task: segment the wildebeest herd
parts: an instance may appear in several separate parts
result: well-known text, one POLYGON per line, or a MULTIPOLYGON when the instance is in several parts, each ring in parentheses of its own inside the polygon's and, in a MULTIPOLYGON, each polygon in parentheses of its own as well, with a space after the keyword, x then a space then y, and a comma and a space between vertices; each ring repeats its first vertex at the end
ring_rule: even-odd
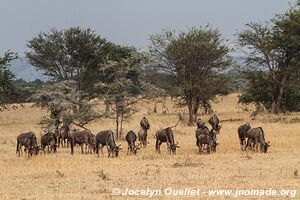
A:
MULTIPOLYGON (((99 131, 95 136, 88 130, 71 129, 63 125, 56 133, 49 132, 42 135, 41 138, 41 146, 38 145, 37 138, 34 132, 21 133, 17 138, 17 145, 16 152, 18 156, 24 151, 28 157, 39 154, 39 152, 48 153, 55 153, 58 148, 69 148, 72 155, 74 152, 74 147, 78 144, 81 148, 81 153, 91 154, 96 153, 99 157, 99 148, 103 156, 103 147, 107 146, 108 157, 118 157, 121 145, 116 144, 114 132, 110 130, 99 131)), ((220 134, 221 126, 220 121, 215 113, 208 121, 211 126, 211 130, 206 126, 204 120, 198 119, 196 123, 197 127, 195 132, 196 144, 198 147, 198 154, 216 152, 217 146, 219 143, 217 141, 217 135, 220 134)), ((238 129, 238 136, 240 141, 241 149, 244 151, 250 149, 257 152, 260 145, 260 151, 266 153, 270 142, 265 140, 264 132, 261 127, 251 128, 250 123, 242 124, 238 129)), ((143 117, 140 122, 140 129, 137 134, 131 130, 126 134, 125 139, 128 143, 127 154, 136 154, 140 148, 146 148, 149 143, 147 140, 148 131, 150 128, 150 124, 147 118, 143 117)), ((164 143, 166 143, 169 154, 176 154, 176 149, 179 148, 178 142, 175 143, 174 135, 172 129, 178 124, 179 120, 175 126, 165 128, 157 131, 155 135, 156 138, 155 149, 160 154, 160 146, 164 143)))

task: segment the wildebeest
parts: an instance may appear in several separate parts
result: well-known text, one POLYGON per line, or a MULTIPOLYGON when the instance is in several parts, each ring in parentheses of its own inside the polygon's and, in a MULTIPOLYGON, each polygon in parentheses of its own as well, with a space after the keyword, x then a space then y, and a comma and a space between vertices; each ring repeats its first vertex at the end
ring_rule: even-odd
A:
POLYGON ((84 153, 83 149, 83 145, 86 145, 86 148, 94 144, 90 144, 90 141, 92 141, 91 137, 93 137, 92 133, 88 130, 82 130, 74 129, 70 131, 69 136, 70 143, 71 149, 71 153, 72 155, 74 151, 73 150, 75 145, 78 144, 81 146, 81 151, 82 155, 84 153))
POLYGON ((26 132, 28 133, 24 133, 20 134, 17 138, 16 153, 16 155, 17 153, 19 157, 20 156, 20 152, 22 152, 22 148, 23 146, 25 147, 24 151, 27 152, 28 156, 28 157, 33 155, 34 154, 38 154, 38 148, 36 136, 34 132, 26 132))
POLYGON ((63 126, 59 129, 58 134, 58 146, 62 145, 60 146, 64 147, 67 146, 68 148, 69 144, 69 134, 70 128, 67 126, 63 126))
POLYGON ((129 152, 135 154, 136 154, 138 149, 140 148, 138 147, 137 147, 135 143, 137 139, 137 135, 131 130, 127 133, 126 138, 126 140, 128 144, 127 154, 128 156, 129 152))
POLYGON ((164 129, 163 129, 156 132, 156 151, 160 153, 160 145, 165 142, 167 143, 167 148, 170 154, 176 154, 176 148, 179 148, 178 143, 178 141, 175 145, 174 138, 174 137, 172 129, 169 127, 164 129))
POLYGON ((198 119, 196 123, 198 129, 204 127, 205 124, 203 120, 202 119, 198 119))
POLYGON ((221 123, 220 125, 219 120, 216 114, 213 115, 213 117, 212 115, 208 121, 210 125, 211 125, 213 130, 215 130, 219 135, 221 128, 221 123))
POLYGON ((138 132, 138 138, 141 146, 144 148, 147 146, 147 131, 150 127, 150 125, 148 119, 145 117, 144 116, 140 122, 141 129, 138 132))
POLYGON ((57 136, 56 138, 55 134, 51 133, 47 133, 45 134, 41 137, 41 148, 44 152, 45 154, 45 149, 47 146, 47 151, 49 154, 51 150, 54 154, 56 152, 57 144, 57 136))
POLYGON ((244 150, 245 150, 246 143, 247 133, 249 129, 250 131, 251 127, 249 123, 247 123, 242 125, 238 128, 238 136, 240 141, 241 149, 244 150))
POLYGON ((255 145, 257 151, 258 149, 258 143, 260 146, 260 151, 266 153, 267 153, 267 150, 270 145, 268 144, 270 143, 269 141, 267 142, 265 141, 264 132, 262 128, 260 127, 256 128, 253 128, 249 130, 248 129, 247 136, 247 141, 246 148, 250 145, 250 141, 253 141, 255 145))
POLYGON ((98 155, 99 157, 99 147, 103 156, 103 152, 102 149, 105 145, 107 147, 108 155, 108 157, 118 157, 119 151, 121 150, 120 145, 117 146, 115 142, 115 140, 114 133, 110 130, 103 130, 105 131, 101 131, 96 134, 96 152, 98 155))
POLYGON ((212 129, 211 131, 205 126, 201 127, 203 128, 198 128, 195 132, 196 140, 196 144, 198 147, 198 154, 203 153, 204 150, 206 150, 209 155, 211 151, 216 151, 216 147, 218 144, 216 140, 216 131, 212 129))

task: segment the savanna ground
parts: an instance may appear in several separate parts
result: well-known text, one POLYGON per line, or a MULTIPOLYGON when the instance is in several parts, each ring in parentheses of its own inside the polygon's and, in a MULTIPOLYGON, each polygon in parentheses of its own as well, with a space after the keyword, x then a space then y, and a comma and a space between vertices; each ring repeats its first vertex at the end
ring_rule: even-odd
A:
MULTIPOLYGON (((170 101, 166 104, 169 110, 168 115, 156 114, 148 114, 148 108, 154 107, 146 103, 140 105, 141 110, 130 119, 125 125, 125 132, 131 129, 138 131, 140 118, 145 115, 149 119, 151 126, 148 138, 150 143, 146 149, 142 149, 137 155, 126 155, 127 145, 124 141, 116 142, 122 144, 123 149, 118 158, 107 158, 107 153, 104 147, 104 156, 97 157, 93 155, 81 155, 79 148, 75 148, 75 153, 72 157, 69 149, 58 149, 58 153, 54 155, 40 155, 29 159, 16 156, 16 138, 21 132, 34 131, 39 139, 41 130, 38 124, 39 118, 45 113, 39 109, 26 104, 24 108, 2 112, 0 114, 0 199, 144 199, 149 197, 137 196, 112 196, 112 188, 148 189, 147 188, 164 190, 169 187, 177 189, 191 188, 206 191, 210 189, 282 189, 291 189, 300 191, 300 180, 299 176, 300 164, 300 113, 279 116, 265 115, 259 115, 256 120, 250 121, 248 112, 243 111, 237 105, 237 95, 233 94, 219 99, 213 106, 222 122, 222 129, 218 137, 219 145, 216 153, 209 155, 197 155, 197 149, 195 143, 195 127, 188 127, 181 124, 174 129, 175 141, 179 142, 180 147, 177 151, 177 155, 169 156, 166 151, 166 144, 162 145, 162 155, 157 154, 154 149, 155 142, 154 135, 156 130, 176 124, 178 111, 170 101), (262 126, 265 132, 265 136, 271 143, 268 154, 241 151, 237 134, 238 126, 248 121, 255 127, 262 126)), ((94 133, 101 130, 115 128, 114 120, 98 120, 87 127, 94 133)), ((180 199, 184 198, 197 199, 207 199, 207 194, 195 197, 169 196, 155 196, 154 199, 180 199)), ((208 199, 229 199, 234 197, 219 196, 208 199)), ((205 115, 201 117, 207 122, 209 115, 205 115)), ((281 199, 286 197, 278 196, 271 199, 281 199)), ((257 199, 258 197, 247 197, 248 199, 257 199)), ((161 104, 157 109, 161 113, 161 104)), ((264 199, 270 199, 270 197, 260 197, 264 199)), ((299 199, 299 194, 294 198, 299 199)))

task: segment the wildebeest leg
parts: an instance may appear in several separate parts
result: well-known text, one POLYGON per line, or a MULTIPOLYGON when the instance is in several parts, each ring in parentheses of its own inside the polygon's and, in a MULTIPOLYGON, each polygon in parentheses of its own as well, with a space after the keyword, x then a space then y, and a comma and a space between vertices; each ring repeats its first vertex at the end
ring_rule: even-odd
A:
POLYGON ((74 144, 73 140, 70 141, 71 151, 72 156, 74 152, 74 144))
POLYGON ((96 153, 99 158, 99 144, 96 140, 96 153))
POLYGON ((158 138, 156 140, 156 150, 159 154, 160 152, 160 146, 161 144, 158 138))
POLYGON ((112 154, 112 150, 107 144, 106 147, 107 145, 108 158, 110 157, 110 154, 112 154))
POLYGON ((130 145, 128 145, 127 151, 127 155, 129 155, 130 147, 130 145))
POLYGON ((16 149, 16 153, 20 158, 20 145, 18 139, 17 141, 16 149))
POLYGON ((103 145, 100 144, 100 148, 102 156, 104 156, 103 149, 102 150, 103 146, 103 145))
POLYGON ((207 154, 210 154, 211 150, 211 145, 207 144, 207 149, 206 147, 207 151, 207 154))
POLYGON ((81 154, 84 154, 83 147, 84 144, 80 144, 81 148, 81 154))
POLYGON ((244 148, 245 138, 241 136, 239 137, 240 141, 241 150, 244 151, 244 148))
POLYGON ((171 153, 171 147, 170 143, 167 142, 167 150, 169 153, 170 155, 171 153))
POLYGON ((201 152, 201 147, 202 146, 198 145, 198 156, 201 152))

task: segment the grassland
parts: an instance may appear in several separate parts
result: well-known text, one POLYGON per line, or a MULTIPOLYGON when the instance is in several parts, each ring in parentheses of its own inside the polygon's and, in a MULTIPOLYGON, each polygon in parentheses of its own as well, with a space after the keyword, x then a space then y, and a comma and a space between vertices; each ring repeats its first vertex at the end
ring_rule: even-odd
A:
MULTIPOLYGON (((145 199, 149 197, 137 196, 113 196, 111 192, 112 188, 148 189, 147 188, 163 190, 168 187, 179 189, 188 187, 206 191, 210 189, 289 189, 294 189, 300 191, 300 179, 298 173, 300 169, 300 113, 278 116, 266 115, 259 115, 256 120, 250 121, 249 114, 237 106, 237 95, 233 94, 222 98, 213 106, 219 117, 223 121, 221 133, 218 137, 219 146, 216 153, 209 155, 197 155, 194 132, 195 127, 188 127, 181 124, 174 129, 175 141, 179 142, 180 147, 177 151, 177 155, 171 156, 166 153, 166 144, 162 144, 162 154, 158 155, 154 150, 154 134, 156 130, 175 124, 177 120, 176 113, 183 110, 176 109, 170 101, 166 103, 169 110, 168 115, 156 114, 148 114, 148 110, 152 105, 145 103, 140 104, 140 112, 134 115, 125 125, 125 132, 130 129, 137 131, 139 127, 139 121, 144 114, 149 119, 151 126, 149 137, 149 146, 139 152, 137 156, 126 155, 127 146, 124 141, 117 141, 124 147, 119 158, 106 158, 106 150, 104 150, 105 156, 99 158, 94 155, 81 155, 79 148, 75 149, 75 153, 72 157, 69 149, 59 149, 56 155, 41 155, 28 159, 24 157, 17 157, 15 153, 16 136, 22 132, 33 131, 40 137, 41 130, 38 124, 39 118, 46 113, 37 108, 32 108, 29 104, 17 110, 0 112, 0 199, 145 199), (248 121, 251 123, 252 127, 263 126, 265 133, 266 139, 272 141, 268 154, 241 151, 237 135, 238 126, 248 121)), ((94 122, 87 127, 94 133, 106 129, 114 129, 114 121, 106 119, 94 122)), ((192 197, 164 196, 155 196, 153 199, 207 199, 207 195, 192 197)), ((231 199, 232 197, 221 196, 223 197, 210 197, 209 199, 231 199)), ((279 196, 270 199, 281 199, 285 197, 279 196)), ((201 117, 207 122, 208 115, 201 117)), ((250 199, 257 199, 257 197, 248 197, 250 199)), ((261 197, 266 200, 271 197, 261 197)), ((158 109, 161 113, 161 104, 158 109)), ((298 193, 296 199, 300 198, 298 193)), ((239 197, 243 199, 247 197, 239 197)))

